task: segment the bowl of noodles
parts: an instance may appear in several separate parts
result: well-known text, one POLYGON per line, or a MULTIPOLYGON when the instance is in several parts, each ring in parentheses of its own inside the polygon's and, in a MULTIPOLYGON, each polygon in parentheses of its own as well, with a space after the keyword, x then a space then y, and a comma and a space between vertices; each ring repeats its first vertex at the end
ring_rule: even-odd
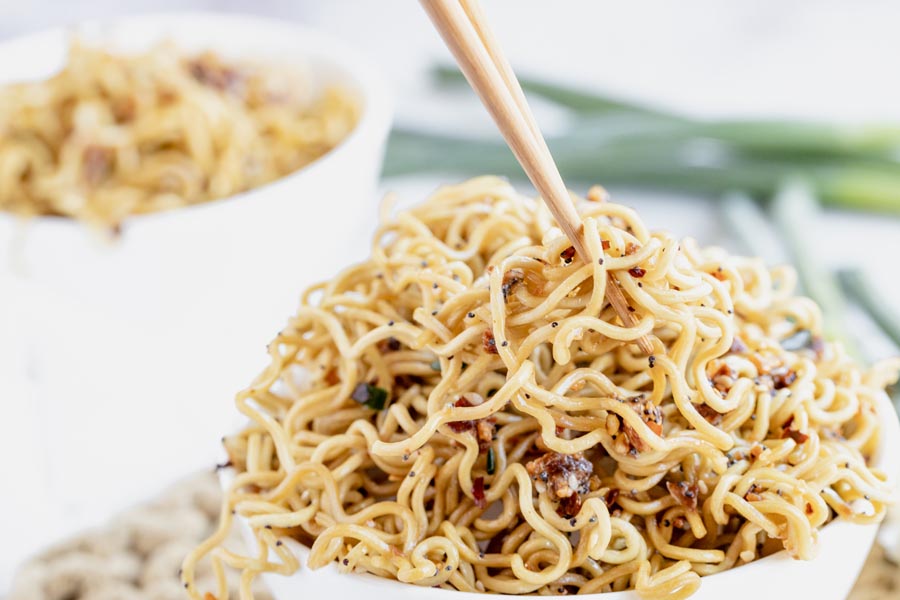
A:
POLYGON ((423 203, 386 221, 376 231, 370 256, 304 293, 299 307, 269 347, 271 363, 235 400, 248 425, 223 440, 227 456, 220 527, 183 562, 183 584, 193 598, 226 598, 225 572, 240 571, 241 598, 252 598, 251 582, 261 573, 276 598, 362 594, 375 598, 443 599, 483 597, 483 593, 555 596, 605 594, 612 598, 844 598, 856 577, 894 493, 900 466, 900 426, 884 387, 897 379, 897 359, 867 366, 848 356, 840 343, 823 338, 820 308, 794 292, 795 273, 646 227, 634 210, 611 202, 600 187, 577 201, 589 257, 582 260, 539 201, 522 195, 504 180, 486 177, 442 188, 423 203), (608 280, 620 286, 637 321, 624 326, 604 296, 608 280), (251 552, 241 553, 220 546, 234 524, 242 528, 251 552), (654 351, 647 356, 635 342, 647 335, 654 351))
POLYGON ((220 432, 230 421, 220 405, 265 359, 264 341, 296 302, 297 290, 337 268, 348 241, 369 227, 378 212, 374 193, 391 116, 391 104, 383 80, 367 60, 341 42, 295 24, 239 15, 177 13, 92 22, 30 35, 0 43, 0 287, 3 291, 3 334, 0 338, 0 373, 7 412, 0 433, 2 452, 27 458, 13 464, 13 477, 34 492, 3 514, 16 520, 0 527, 35 546, 89 524, 155 490, 177 475, 172 464, 187 473, 216 457, 192 451, 199 432, 220 432), (315 256, 297 270, 297 257, 315 256), (343 225, 338 231, 325 225, 338 219, 343 225))

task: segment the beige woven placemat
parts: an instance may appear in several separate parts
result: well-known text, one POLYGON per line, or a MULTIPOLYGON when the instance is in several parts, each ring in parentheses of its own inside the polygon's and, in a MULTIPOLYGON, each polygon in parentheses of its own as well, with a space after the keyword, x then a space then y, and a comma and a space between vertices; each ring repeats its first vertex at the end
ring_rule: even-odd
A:
MULTIPOLYGON (((104 528, 87 532, 48 550, 24 564, 15 578, 9 600, 183 600, 185 596, 178 576, 181 560, 190 549, 213 530, 219 511, 220 492, 216 478, 211 474, 202 474, 187 480, 173 487, 157 500, 116 517, 104 528)), ((875 548, 870 555, 863 571, 848 600, 900 600, 900 567, 887 561, 879 548, 875 548)), ((211 571, 197 573, 201 589, 214 589, 211 571)), ((261 588, 257 594, 258 600, 271 600, 271 596, 261 588)), ((240 539, 231 539, 230 544, 240 547, 240 539)))
MULTIPOLYGON (((184 600, 186 596, 179 575, 182 559, 200 541, 213 531, 219 512, 221 494, 216 477, 208 473, 190 478, 172 487, 156 500, 115 517, 103 528, 89 531, 49 549, 24 564, 14 578, 9 600, 184 600)), ((215 590, 211 569, 204 565, 205 570, 198 571, 198 583, 201 589, 215 590)), ((256 594, 257 600, 272 600, 269 593, 262 589, 256 594)), ((243 544, 234 536, 228 544, 239 548, 243 544)), ((237 579, 236 575, 231 586, 236 589, 237 579)))

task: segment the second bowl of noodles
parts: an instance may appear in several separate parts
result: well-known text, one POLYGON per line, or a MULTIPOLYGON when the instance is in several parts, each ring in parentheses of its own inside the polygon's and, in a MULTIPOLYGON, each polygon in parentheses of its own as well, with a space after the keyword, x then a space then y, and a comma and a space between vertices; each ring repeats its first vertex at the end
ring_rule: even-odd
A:
POLYGON ((180 13, 84 23, 0 43, 0 184, 0 288, 3 292, 4 332, 0 339, 0 393, 5 399, 0 451, 19 456, 8 476, 32 492, 14 497, 0 528, 23 542, 22 552, 99 521, 112 512, 154 492, 180 474, 211 464, 215 453, 197 452, 196 441, 228 426, 227 399, 265 360, 264 342, 295 303, 298 291, 345 260, 347 242, 368 229, 378 210, 374 193, 391 116, 389 97, 376 69, 346 45, 298 25, 239 15, 180 13))

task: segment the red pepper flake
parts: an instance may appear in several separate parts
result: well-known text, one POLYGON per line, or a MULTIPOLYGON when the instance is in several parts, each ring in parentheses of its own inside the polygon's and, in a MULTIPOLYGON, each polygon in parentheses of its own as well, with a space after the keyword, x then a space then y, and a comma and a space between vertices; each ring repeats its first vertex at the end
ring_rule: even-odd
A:
MULTIPOLYGON (((493 439, 495 428, 496 418, 492 416, 484 419, 473 420, 453 421, 447 423, 447 426, 456 433, 461 433, 469 431, 474 432, 479 448, 479 453, 483 453, 487 451, 493 439)), ((466 407, 477 406, 483 403, 483 398, 479 395, 475 393, 468 393, 461 396, 453 405, 457 407, 466 407)))
POLYGON ((788 369, 785 367, 780 367, 772 370, 769 374, 771 377, 773 382, 773 386, 775 390, 786 388, 796 381, 797 377, 796 373, 792 370, 788 369))
POLYGON ((681 505, 691 511, 696 511, 698 504, 698 496, 699 492, 697 484, 689 484, 684 481, 676 483, 667 480, 666 485, 669 492, 676 500, 681 505))
POLYGON ((789 428, 784 430, 783 431, 781 437, 783 439, 789 437, 794 440, 798 444, 803 444, 809 439, 808 435, 798 431, 789 428))
POLYGON ((475 504, 479 508, 483 509, 486 508, 486 502, 484 482, 484 477, 479 476, 473 480, 473 488, 472 492, 475 504))
POLYGON ((638 267, 633 267, 628 271, 630 275, 636 278, 642 278, 646 273, 645 269, 638 267))
POLYGON ((574 259, 576 252, 574 246, 570 246, 560 253, 560 257, 564 259, 566 262, 570 262, 574 259))
POLYGON ((610 249, 611 245, 609 241, 605 240, 601 240, 602 248, 604 250, 606 250, 610 249))
POLYGON ((337 368, 331 368, 326 374, 324 378, 325 382, 329 385, 335 385, 340 382, 340 379, 337 368))
MULTIPOLYGON (((457 433, 461 433, 467 431, 471 431, 475 429, 475 422, 471 420, 465 420, 461 421, 452 421, 447 423, 448 427, 453 431, 457 433)), ((469 407, 474 406, 466 396, 468 395, 462 395, 454 404, 455 407, 469 407)))
POLYGON ((604 502, 609 509, 616 503, 620 493, 620 490, 617 488, 613 488, 606 493, 604 497, 604 502))
POLYGON ((462 421, 452 421, 447 423, 447 425, 450 429, 456 433, 464 433, 462 432, 470 431, 474 429, 474 421, 470 420, 466 420, 462 421))
POLYGON ((492 330, 486 329, 483 334, 482 339, 482 343, 484 351, 489 354, 499 354, 494 336, 492 330))
POLYGON ((713 425, 718 425, 722 422, 723 415, 711 407, 705 404, 695 404, 694 407, 703 418, 713 425))
POLYGON ((807 502, 805 506, 805 510, 806 514, 810 515, 813 514, 814 510, 812 505, 810 504, 812 503, 807 502))
POLYGON ((557 514, 563 518, 570 519, 578 515, 582 505, 582 501, 579 494, 575 493, 567 497, 560 499, 556 509, 557 514))

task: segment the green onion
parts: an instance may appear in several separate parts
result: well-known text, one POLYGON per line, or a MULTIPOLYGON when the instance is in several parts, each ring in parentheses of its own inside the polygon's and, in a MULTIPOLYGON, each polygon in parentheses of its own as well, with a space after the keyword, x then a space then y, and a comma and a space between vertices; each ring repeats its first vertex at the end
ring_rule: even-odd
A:
MULTIPOLYGON (((571 111, 571 128, 548 143, 564 178, 571 182, 602 182, 717 196, 737 188, 759 199, 774 196, 781 181, 798 172, 806 178, 823 204, 856 209, 900 213, 900 126, 877 124, 853 126, 800 121, 746 120, 705 121, 548 82, 522 78, 523 88, 571 111)), ((385 165, 386 176, 426 171, 455 172, 469 174, 476 172, 522 177, 521 169, 499 136, 486 139, 470 139, 399 129, 391 135, 385 165)), ((439 67, 436 72, 439 83, 458 86, 464 81, 455 68, 439 67)))
POLYGON ((375 410, 383 410, 388 398, 388 390, 366 383, 360 383, 354 389, 351 395, 352 399, 359 403, 364 405, 369 408, 375 410))
POLYGON ((853 340, 845 328, 846 316, 846 300, 835 276, 820 263, 810 241, 806 236, 806 232, 813 227, 819 215, 819 208, 811 190, 805 181, 796 178, 787 181, 772 201, 771 211, 774 222, 793 259, 804 292, 817 303, 822 311, 826 336, 843 342, 849 353, 858 357, 859 353, 853 340))
POLYGON ((752 256, 760 256, 769 266, 783 261, 782 246, 761 206, 745 193, 739 192, 729 192, 722 198, 721 207, 721 217, 735 240, 739 243, 742 251, 752 256))
POLYGON ((838 278, 844 291, 860 305, 893 343, 900 348, 900 317, 885 300, 884 295, 876 291, 868 277, 860 270, 843 270, 838 272, 838 278))
MULTIPOLYGON (((632 103, 601 96, 593 93, 579 90, 566 86, 551 83, 532 78, 519 76, 518 79, 524 91, 542 96, 546 99, 577 112, 592 113, 602 113, 607 112, 626 113, 657 117, 674 120, 681 120, 673 115, 658 111, 632 103)), ((463 84, 466 80, 456 66, 448 65, 438 65, 432 71, 435 81, 440 85, 449 86, 463 84)))
POLYGON ((495 460, 495 455, 493 447, 492 447, 487 450, 486 465, 487 472, 490 476, 494 474, 496 469, 495 460))
MULTIPOLYGON (((858 160, 801 153, 784 156, 774 153, 748 153, 715 140, 696 138, 677 140, 662 140, 652 135, 633 137, 613 137, 585 126, 547 140, 562 175, 569 182, 601 182, 606 185, 625 185, 719 197, 730 190, 739 189, 756 198, 768 198, 776 193, 779 183, 793 174, 801 174, 807 178, 824 204, 853 209, 900 213, 900 164, 882 160, 858 160)), ((462 174, 487 173, 522 178, 524 174, 511 152, 499 138, 470 139, 398 128, 391 133, 383 171, 386 176, 397 176, 425 172, 458 173, 462 174)))

